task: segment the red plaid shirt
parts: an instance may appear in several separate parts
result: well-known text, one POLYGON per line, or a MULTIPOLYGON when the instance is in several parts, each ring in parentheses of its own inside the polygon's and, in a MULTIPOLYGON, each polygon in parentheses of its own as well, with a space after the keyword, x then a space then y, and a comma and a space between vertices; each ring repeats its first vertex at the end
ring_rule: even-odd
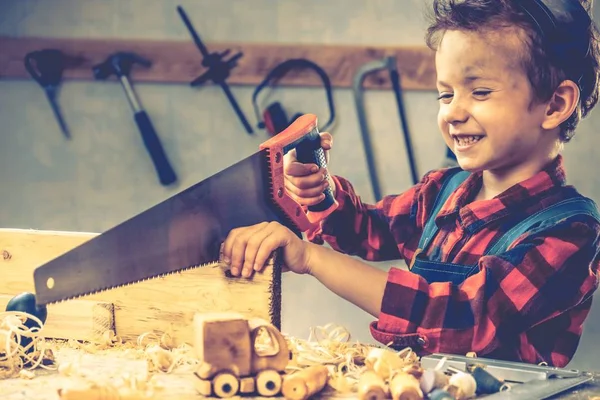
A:
MULTIPOLYGON (((544 362, 556 366, 564 366, 570 361, 578 345, 584 321, 592 305, 592 295, 598 286, 599 246, 600 225, 591 217, 565 220, 542 236, 528 237, 524 235, 501 256, 481 256, 490 244, 505 232, 502 223, 516 216, 524 218, 553 203, 578 195, 574 188, 566 185, 562 159, 560 155, 555 161, 535 176, 512 187, 493 199, 472 202, 482 184, 481 173, 472 174, 450 197, 441 210, 436 220, 440 228, 426 255, 439 261, 467 265, 478 265, 480 270, 458 286, 445 282, 428 284, 424 278, 404 269, 390 268, 379 319, 371 324, 371 334, 381 343, 388 344, 407 334, 419 335, 422 348, 414 350, 422 354, 438 352, 460 354, 474 351, 481 356, 534 363, 544 362), (458 321, 470 321, 466 327, 463 322, 457 327, 458 321)), ((316 243, 328 242, 334 249, 372 261, 403 259, 410 264, 446 171, 442 169, 430 172, 416 185, 400 195, 387 196, 375 205, 363 204, 349 182, 340 177, 334 177, 339 208, 313 232, 309 232, 308 239, 316 243)))

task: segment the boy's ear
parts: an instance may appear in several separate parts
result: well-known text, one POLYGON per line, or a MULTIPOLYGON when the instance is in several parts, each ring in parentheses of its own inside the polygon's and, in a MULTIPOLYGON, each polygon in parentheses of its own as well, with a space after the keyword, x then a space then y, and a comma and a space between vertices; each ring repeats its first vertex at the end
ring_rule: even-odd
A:
POLYGON ((542 127, 545 129, 550 130, 558 127, 572 115, 579 103, 580 93, 577 84, 570 80, 564 80, 557 88, 548 103, 545 113, 545 117, 542 123, 542 127))

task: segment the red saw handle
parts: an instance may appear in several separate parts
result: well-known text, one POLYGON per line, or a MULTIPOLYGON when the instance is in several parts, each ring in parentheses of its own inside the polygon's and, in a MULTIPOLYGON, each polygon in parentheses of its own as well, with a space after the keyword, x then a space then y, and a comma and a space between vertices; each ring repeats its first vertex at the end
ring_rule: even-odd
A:
POLYGON ((333 195, 331 188, 327 188, 325 192, 325 199, 317 205, 309 206, 307 210, 288 195, 284 183, 284 169, 283 156, 292 149, 296 149, 298 161, 305 163, 314 163, 323 168, 327 168, 324 152, 321 146, 316 116, 312 114, 305 114, 298 118, 284 130, 260 145, 261 150, 267 149, 270 172, 272 181, 271 192, 272 197, 277 204, 298 227, 303 233, 313 225, 325 218, 339 206, 333 195))

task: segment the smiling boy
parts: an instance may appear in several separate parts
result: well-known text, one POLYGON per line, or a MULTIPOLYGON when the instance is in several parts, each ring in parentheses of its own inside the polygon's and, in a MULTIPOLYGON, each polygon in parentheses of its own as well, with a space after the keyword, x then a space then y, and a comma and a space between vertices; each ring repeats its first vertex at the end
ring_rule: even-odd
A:
MULTIPOLYGON (((587 13, 576 0, 440 0, 433 3, 434 19, 427 32, 427 43, 435 52, 439 106, 438 124, 444 141, 455 153, 460 167, 431 171, 419 183, 400 195, 389 195, 374 205, 363 204, 348 180, 338 176, 328 176, 325 170, 312 173, 310 164, 299 164, 291 153, 286 162, 286 187, 302 205, 311 205, 323 200, 322 191, 330 185, 340 206, 302 240, 278 223, 266 223, 233 230, 224 243, 223 260, 231 265, 232 274, 247 277, 262 268, 271 251, 282 247, 285 266, 296 273, 309 273, 334 292, 378 318, 370 327, 374 339, 395 348, 410 346, 420 354, 435 352, 462 354, 472 351, 484 357, 566 366, 574 354, 598 284, 600 217, 594 203, 566 184, 561 148, 573 135, 577 123, 595 106, 598 96, 598 47, 596 30, 587 13), (354 255, 370 261, 404 259, 410 269, 392 268, 386 272, 347 255, 354 255), (556 20, 546 19, 550 9, 556 20), (326 241, 334 250, 319 245, 326 241)), ((332 149, 332 135, 322 133, 322 147, 332 149)))

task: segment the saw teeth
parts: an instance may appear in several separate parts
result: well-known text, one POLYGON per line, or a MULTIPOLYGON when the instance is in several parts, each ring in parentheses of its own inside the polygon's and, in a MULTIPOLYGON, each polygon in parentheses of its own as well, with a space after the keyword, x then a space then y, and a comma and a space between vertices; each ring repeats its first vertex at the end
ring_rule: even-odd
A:
MULTIPOLYGON (((103 292, 117 288, 129 286, 138 283, 164 277, 170 275, 176 274, 176 273, 180 274, 185 271, 197 268, 202 268, 207 266, 212 263, 204 263, 202 264, 194 265, 180 269, 175 271, 171 271, 148 277, 132 282, 125 283, 123 284, 105 288, 101 288, 96 290, 84 293, 71 296, 66 298, 48 302, 46 305, 51 304, 58 304, 70 300, 103 292)), ((218 262, 216 259, 213 263, 218 262)))

